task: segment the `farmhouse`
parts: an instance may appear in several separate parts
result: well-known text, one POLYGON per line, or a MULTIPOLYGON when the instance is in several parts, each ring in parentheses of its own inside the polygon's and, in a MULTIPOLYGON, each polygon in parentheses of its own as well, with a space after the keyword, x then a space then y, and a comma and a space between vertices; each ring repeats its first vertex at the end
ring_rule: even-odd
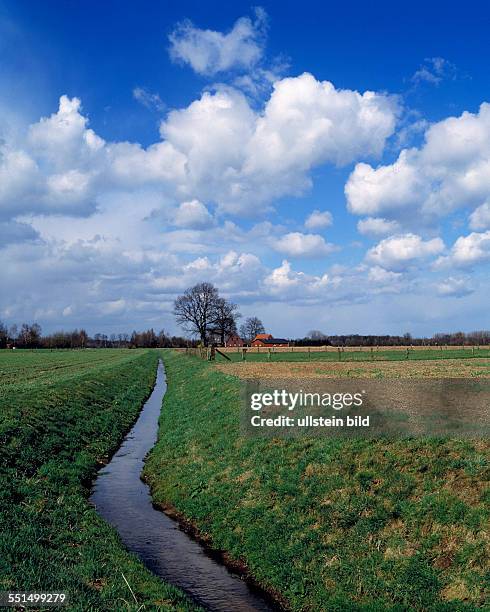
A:
POLYGON ((275 338, 269 334, 258 334, 254 339, 251 344, 251 346, 258 347, 262 346, 269 347, 285 347, 289 346, 289 341, 285 339, 279 338, 275 338))
POLYGON ((233 333, 228 336, 228 337, 225 342, 225 347, 243 347, 245 343, 244 342, 242 338, 238 335, 234 333, 233 333))

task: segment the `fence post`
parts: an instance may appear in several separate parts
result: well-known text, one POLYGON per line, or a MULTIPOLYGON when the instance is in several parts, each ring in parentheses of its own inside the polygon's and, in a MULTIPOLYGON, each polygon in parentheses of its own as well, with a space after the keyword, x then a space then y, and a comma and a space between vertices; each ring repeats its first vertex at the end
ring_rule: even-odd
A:
POLYGON ((271 361, 271 348, 268 348, 268 361, 271 361))
POLYGON ((408 361, 409 357, 409 347, 407 347, 406 350, 406 358, 408 361))
POLYGON ((338 350, 339 361, 341 361, 342 357, 341 347, 339 345, 338 350))

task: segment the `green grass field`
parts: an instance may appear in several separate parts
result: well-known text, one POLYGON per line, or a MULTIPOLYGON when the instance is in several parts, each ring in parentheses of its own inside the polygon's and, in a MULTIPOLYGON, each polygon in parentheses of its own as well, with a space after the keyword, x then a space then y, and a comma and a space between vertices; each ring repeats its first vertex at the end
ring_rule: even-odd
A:
MULTIPOLYGON (((371 351, 367 348, 361 351, 349 349, 340 353, 330 347, 328 351, 301 351, 298 347, 292 352, 284 350, 268 353, 267 349, 261 349, 259 353, 250 351, 246 353, 245 360, 249 362, 262 362, 271 361, 275 362, 290 361, 336 361, 402 361, 409 360, 413 361, 428 360, 484 358, 490 357, 490 350, 475 348, 474 351, 471 347, 464 349, 415 349, 408 352, 404 350, 383 349, 371 351)), ((242 361, 242 354, 237 351, 228 351, 224 353, 233 361, 242 361)), ((216 360, 226 362, 226 358, 217 353, 216 360)))
POLYGON ((114 530, 101 520, 88 502, 90 484, 101 461, 105 461, 117 447, 135 419, 154 382, 158 353, 153 351, 108 350, 86 351, 0 351, 0 590, 65 591, 70 595, 69 610, 196 610, 180 592, 154 576, 134 557, 125 551, 114 530), (134 599, 122 575, 130 584, 138 603, 134 599))
POLYGON ((490 609, 490 564, 489 547, 490 493, 489 486, 490 446, 488 441, 430 439, 396 440, 249 439, 239 435, 240 380, 219 371, 212 364, 180 354, 164 351, 169 386, 160 423, 160 437, 144 470, 156 502, 176 510, 189 519, 215 548, 228 551, 234 559, 242 561, 264 587, 285 597, 294 611, 454 611, 490 609))

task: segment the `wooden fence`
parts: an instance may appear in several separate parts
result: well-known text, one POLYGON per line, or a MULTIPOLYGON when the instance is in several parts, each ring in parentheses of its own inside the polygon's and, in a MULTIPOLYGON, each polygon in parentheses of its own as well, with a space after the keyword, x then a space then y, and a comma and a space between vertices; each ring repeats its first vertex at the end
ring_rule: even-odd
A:
POLYGON ((291 353, 307 353, 308 357, 313 353, 334 353, 338 355, 338 359, 342 361, 342 355, 346 353, 366 353, 365 360, 376 359, 376 353, 392 351, 400 351, 405 353, 405 358, 409 359, 410 352, 423 351, 439 352, 451 350, 452 351, 471 351, 473 356, 477 357, 481 350, 490 350, 490 345, 460 345, 456 346, 450 345, 432 345, 420 346, 416 346, 363 346, 355 347, 315 346, 261 347, 208 347, 184 348, 174 349, 187 354, 207 360, 214 360, 217 353, 226 359, 230 359, 227 354, 237 354, 241 355, 241 360, 245 361, 247 354, 266 354, 271 361, 274 354, 291 353))

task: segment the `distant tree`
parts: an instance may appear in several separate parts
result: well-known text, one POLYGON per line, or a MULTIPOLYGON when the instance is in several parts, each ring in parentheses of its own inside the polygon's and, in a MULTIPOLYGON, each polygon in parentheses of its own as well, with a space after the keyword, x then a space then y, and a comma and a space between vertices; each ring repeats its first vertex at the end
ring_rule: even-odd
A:
POLYGON ((308 338, 316 342, 320 341, 324 341, 328 340, 328 336, 326 335, 322 332, 318 330, 311 330, 308 334, 308 338))
POLYGON ((258 334, 266 332, 264 326, 260 319, 256 317, 248 317, 242 325, 241 324, 240 331, 241 337, 248 342, 252 342, 252 341, 258 334))
POLYGON ((223 346, 225 343, 225 339, 232 333, 236 333, 237 329, 237 320, 242 316, 238 311, 238 305, 235 304, 228 301, 223 298, 218 298, 216 304, 215 309, 214 320, 211 327, 211 334, 216 337, 219 343, 223 346))
POLYGON ((82 348, 85 348, 89 339, 87 332, 83 329, 81 329, 79 333, 79 340, 80 344, 78 345, 82 348))
POLYGON ((157 338, 159 347, 167 347, 171 345, 170 340, 167 335, 164 329, 163 329, 159 331, 157 338))
POLYGON ((0 321, 0 349, 6 348, 6 347, 8 340, 8 331, 6 326, 0 321))
POLYGON ((35 323, 33 324, 32 324, 30 329, 31 333, 31 341, 33 345, 34 346, 38 346, 40 343, 41 339, 42 329, 40 325, 36 323, 35 323))
POLYGON ((16 324, 12 324, 9 329, 8 336, 9 336, 8 340, 13 344, 16 342, 18 335, 18 328, 16 324))
POLYGON ((36 323, 30 325, 25 323, 22 324, 19 336, 20 343, 23 347, 28 348, 33 348, 39 346, 41 341, 41 327, 36 323))
POLYGON ((185 291, 185 293, 177 298, 174 303, 174 314, 179 325, 188 332, 198 336, 203 345, 207 345, 209 333, 216 321, 216 312, 219 299, 218 291, 213 284, 204 281, 185 291))

